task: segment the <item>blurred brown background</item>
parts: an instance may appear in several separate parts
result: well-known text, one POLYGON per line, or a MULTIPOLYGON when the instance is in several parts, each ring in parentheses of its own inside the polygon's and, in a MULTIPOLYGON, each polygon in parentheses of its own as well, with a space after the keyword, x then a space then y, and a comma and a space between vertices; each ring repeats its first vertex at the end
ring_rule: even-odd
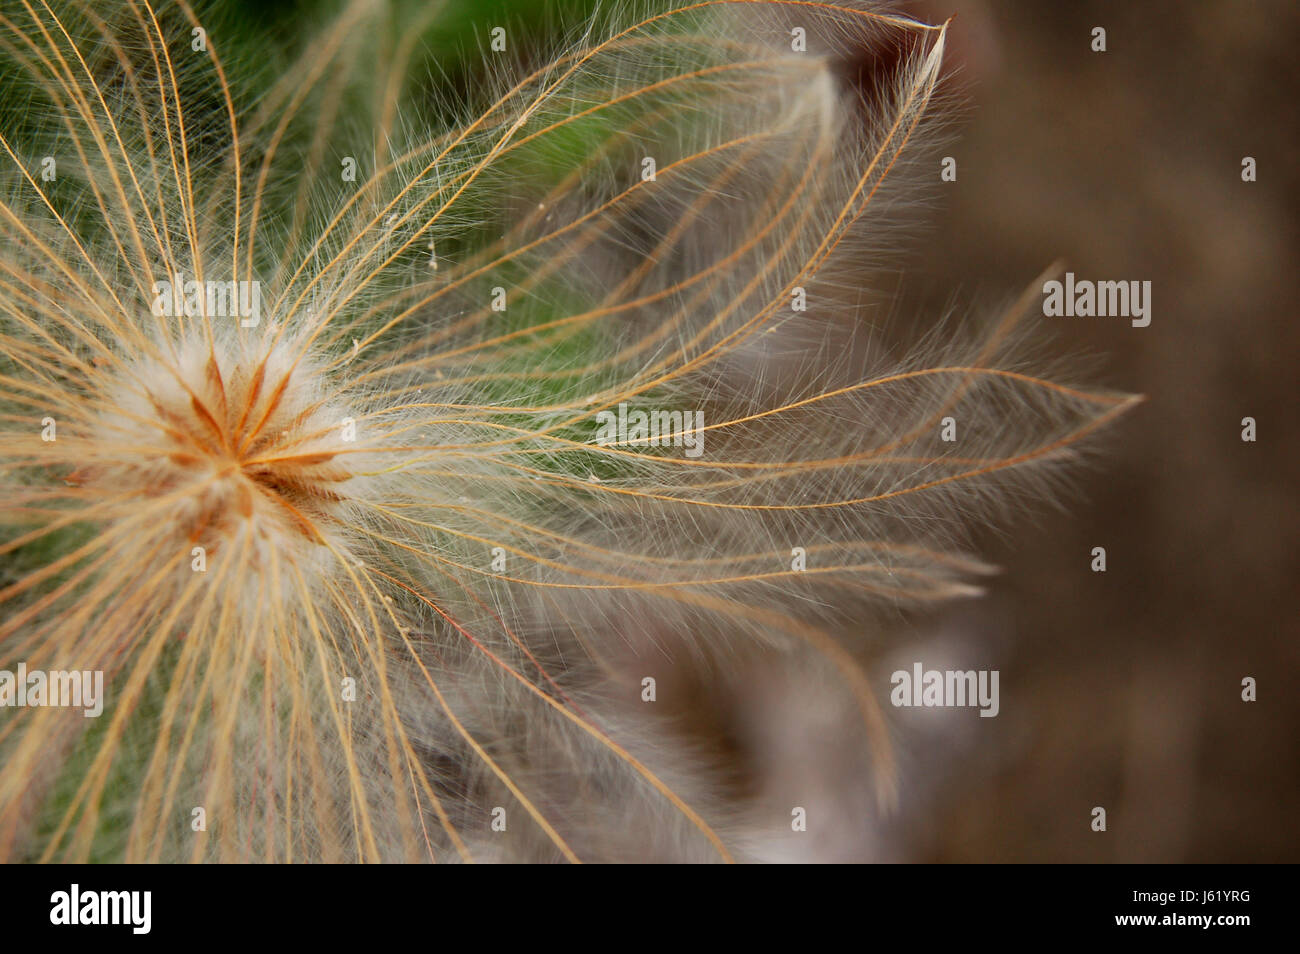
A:
POLYGON ((1057 256, 1081 278, 1151 280, 1152 323, 1140 329, 1121 319, 1049 319, 1062 350, 1102 356, 1094 380, 1150 399, 1120 423, 1065 512, 1042 511, 980 549, 1006 567, 987 600, 956 607, 943 624, 995 647, 1002 664, 1002 714, 969 729, 952 762, 932 756, 929 802, 900 821, 893 857, 950 861, 1295 861, 1300 853, 1298 560, 1297 328, 1297 55, 1300 9, 1295 3, 989 3, 950 0, 912 7, 931 22, 953 14, 953 58, 970 104, 950 153, 960 168, 903 282, 921 300, 927 287, 980 293, 1021 287, 1057 256), (1093 546, 1107 548, 1108 572, 1089 571, 1093 546), (1106 806, 1108 832, 1092 833, 1089 812, 1106 806), (1258 702, 1240 700, 1244 676, 1258 679, 1258 702), (1244 156, 1258 160, 1257 182, 1241 181, 1244 156), (1258 421, 1257 443, 1240 440, 1246 415, 1258 421), (1107 52, 1089 49, 1095 26, 1106 28, 1107 52))

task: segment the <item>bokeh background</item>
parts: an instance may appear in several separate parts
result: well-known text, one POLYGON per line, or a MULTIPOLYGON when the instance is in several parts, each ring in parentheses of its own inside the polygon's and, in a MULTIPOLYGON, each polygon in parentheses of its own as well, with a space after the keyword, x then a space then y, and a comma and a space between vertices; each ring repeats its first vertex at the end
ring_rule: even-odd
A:
POLYGON ((962 167, 906 285, 953 284, 972 290, 1014 286, 1057 255, 1080 276, 1151 280, 1154 318, 1147 329, 1104 318, 1055 321, 1063 348, 1101 355, 1100 380, 1150 399, 1117 428, 1107 457, 1064 512, 1048 512, 987 548, 1006 568, 985 606, 964 606, 960 626, 1005 631, 1011 660, 1003 674, 1004 711, 960 772, 938 781, 935 810, 907 825, 906 855, 941 860, 1294 861, 1300 853, 1300 711, 1297 600, 1300 590, 1296 357, 1300 354, 1294 287, 1297 276, 1297 60, 1300 8, 1290 3, 949 3, 921 11, 955 14, 956 59, 967 69, 971 107, 953 152, 962 167), (1093 804, 1108 807, 1109 833, 1095 835, 1083 822, 1093 804), (1086 555, 1099 544, 1108 550, 1108 573, 1090 573, 1086 555), (1095 25, 1107 29, 1108 52, 1093 53, 1088 42, 1095 25), (1258 679, 1258 702, 1240 700, 1244 676, 1258 679), (1241 441, 1241 418, 1258 421, 1257 443, 1241 441), (1245 155, 1258 160, 1257 182, 1240 178, 1245 155))
MULTIPOLYGON (((685 749, 724 769, 721 785, 749 819, 752 855, 775 860, 1023 861, 1295 861, 1300 853, 1298 558, 1297 328, 1297 56, 1300 9, 1294 2, 1004 2, 925 0, 901 8, 933 23, 952 17, 948 89, 960 103, 945 154, 958 160, 957 182, 934 182, 901 266, 893 268, 891 319, 997 307, 1058 258, 1081 278, 1151 280, 1154 319, 1144 330, 1117 319, 1030 319, 1048 354, 1088 355, 1087 380, 1150 398, 1112 431, 1094 462, 1056 506, 1026 504, 976 541, 978 551, 1005 568, 985 596, 875 631, 862 656, 886 694, 888 671, 920 659, 930 668, 997 668, 1001 673, 1001 714, 980 720, 973 711, 892 713, 903 777, 899 810, 881 814, 872 800, 871 770, 852 711, 819 670, 803 671, 783 655, 738 653, 725 668, 693 659, 655 659, 664 705, 685 749), (814 823, 803 836, 783 835, 791 804, 807 805, 814 823), (1090 830, 1092 807, 1107 808, 1108 832, 1090 830), (1094 546, 1107 549, 1108 572, 1089 571, 1094 546), (1258 421, 1258 442, 1241 442, 1241 418, 1258 421), (1258 702, 1241 701, 1241 680, 1258 679, 1258 702), (1257 159, 1258 181, 1240 179, 1245 155, 1257 159), (1107 30, 1106 53, 1089 48, 1097 25, 1107 30)), ((579 23, 591 4, 528 0, 450 0, 427 37, 421 67, 444 96, 475 91, 488 29, 508 22, 526 60, 579 23)), ((317 3, 229 0, 223 12, 254 34, 287 36, 326 9, 317 3)))

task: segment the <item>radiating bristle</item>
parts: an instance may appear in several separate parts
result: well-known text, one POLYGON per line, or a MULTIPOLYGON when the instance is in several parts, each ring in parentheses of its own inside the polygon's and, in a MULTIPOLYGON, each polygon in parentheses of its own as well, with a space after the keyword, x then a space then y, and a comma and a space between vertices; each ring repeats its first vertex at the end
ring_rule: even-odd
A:
POLYGON ((892 760, 874 683, 842 641, 846 620, 861 626, 873 607, 968 596, 981 565, 953 544, 1010 486, 1042 491, 1052 462, 1129 406, 1132 399, 1054 384, 1015 363, 1011 328, 1028 303, 1018 301, 982 340, 925 346, 900 364, 833 345, 864 256, 894 243, 885 204, 928 127, 946 31, 849 3, 719 0, 595 23, 579 43, 531 73, 485 49, 497 98, 472 118, 404 94, 417 33, 379 3, 351 3, 264 97, 243 88, 219 32, 206 33, 186 4, 4 2, 0 52, 24 112, 3 111, 0 219, 13 239, 0 250, 0 436, 4 525, 0 667, 104 672, 107 698, 97 720, 48 705, 7 709, 0 719, 0 857, 45 859, 316 860, 732 858, 732 815, 654 722, 630 719, 618 696, 641 691, 613 648, 634 642, 725 656, 738 639, 824 657, 860 705, 882 800, 893 793, 892 760), (869 92, 844 79, 846 59, 884 48, 898 64, 869 92), (55 157, 51 178, 31 156, 55 157))

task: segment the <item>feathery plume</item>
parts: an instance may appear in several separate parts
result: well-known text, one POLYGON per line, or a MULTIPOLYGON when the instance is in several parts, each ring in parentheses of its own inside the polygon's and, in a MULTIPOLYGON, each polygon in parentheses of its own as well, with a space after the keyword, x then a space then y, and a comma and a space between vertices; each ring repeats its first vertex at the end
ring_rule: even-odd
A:
POLYGON ((741 639, 825 657, 859 701, 883 799, 894 786, 879 693, 840 636, 880 605, 921 604, 970 593, 983 564, 961 553, 960 528, 1010 493, 1044 492, 1056 464, 1133 400, 1052 383, 1021 366, 1010 343, 1029 294, 978 340, 926 345, 904 359, 839 337, 867 255, 890 251, 899 179, 928 130, 947 30, 846 2, 712 0, 596 19, 559 56, 536 69, 515 65, 508 30, 484 40, 495 88, 476 115, 407 87, 420 31, 377 2, 350 3, 264 95, 241 87, 242 65, 182 2, 5 0, 0 30, 5 69, 0 182, 0 499, 2 503, 0 668, 104 674, 100 716, 9 697, 0 719, 0 857, 35 860, 547 860, 745 857, 745 838, 705 778, 612 701, 643 691, 614 650, 625 644, 677 646, 722 658, 741 639), (866 49, 888 64, 865 85, 851 64, 866 49))

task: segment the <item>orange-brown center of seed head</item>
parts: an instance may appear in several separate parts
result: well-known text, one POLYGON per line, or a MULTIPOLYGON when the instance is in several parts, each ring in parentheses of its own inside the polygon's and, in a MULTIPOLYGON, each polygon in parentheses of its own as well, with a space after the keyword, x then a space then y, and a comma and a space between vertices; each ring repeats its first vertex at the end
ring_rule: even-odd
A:
MULTIPOLYGON (((287 344, 256 353, 193 342, 124 368, 112 418, 100 429, 105 453, 86 469, 84 480, 110 493, 135 494, 157 514, 147 525, 148 535, 174 536, 178 546, 202 546, 209 555, 228 547, 247 568, 265 567, 270 550, 326 544, 347 493, 349 448, 355 448, 355 424, 343 412, 324 403, 319 372, 287 344)), ((282 553, 291 563, 296 554, 282 553)))

